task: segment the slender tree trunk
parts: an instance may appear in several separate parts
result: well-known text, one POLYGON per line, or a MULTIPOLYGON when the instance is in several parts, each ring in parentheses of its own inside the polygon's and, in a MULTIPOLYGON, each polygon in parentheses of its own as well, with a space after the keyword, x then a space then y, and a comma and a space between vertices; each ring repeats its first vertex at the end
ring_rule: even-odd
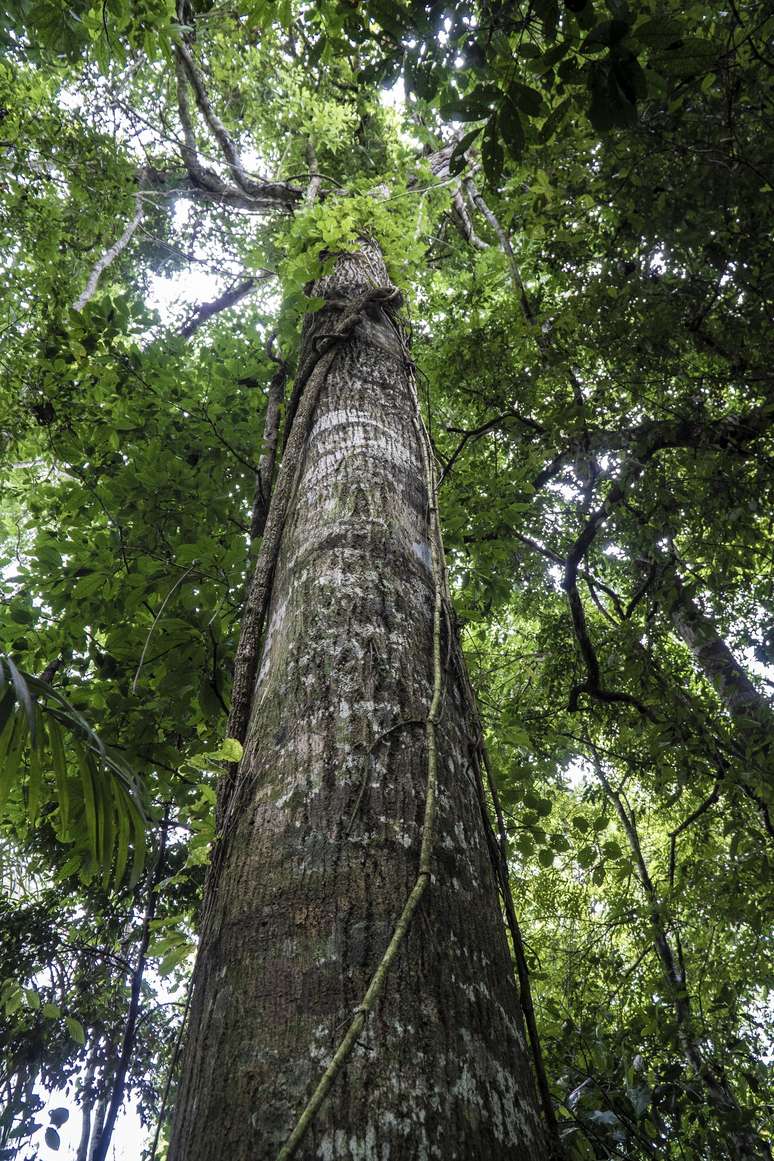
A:
MULTIPOLYGON (((169 1157, 171 1161, 274 1161, 360 1006, 418 876, 428 773, 426 725, 434 682, 434 578, 422 428, 409 364, 394 320, 373 302, 335 358, 321 390, 283 530, 246 743, 208 891, 191 1014, 169 1157)), ((471 749, 465 697, 449 661, 448 618, 442 617, 443 700, 438 729, 438 795, 431 878, 361 1034, 294 1155, 299 1158, 350 1161, 442 1158, 446 1161, 542 1161, 545 1151, 494 874, 469 760, 471 749)), ((306 321, 299 365, 315 355, 317 339, 331 332, 344 305, 389 280, 378 250, 366 243, 358 254, 339 257, 335 271, 314 288, 332 304, 306 321)))
MULTIPOLYGON (((100 1097, 97 1103, 92 1126, 91 1135, 88 1152, 88 1161, 95 1161, 95 1156, 103 1131, 109 1101, 109 1097, 106 1095, 100 1097)), ((103 1078, 103 1083, 105 1083, 106 1078, 103 1078)))
POLYGON ((87 1161, 89 1142, 91 1135, 91 1117, 95 1099, 95 1094, 93 1081, 96 1067, 96 1057, 98 1045, 95 1044, 89 1057, 81 1088, 81 1099, 82 1131, 76 1155, 76 1161, 87 1161))
POLYGON ((130 998, 120 1055, 106 1110, 103 1114, 104 1122, 95 1133, 90 1161, 105 1161, 117 1118, 124 1100, 128 1070, 134 1052, 142 984, 147 962, 147 952, 151 936, 151 924, 155 916, 158 885, 163 875, 168 826, 168 813, 166 813, 162 824, 159 850, 149 882, 146 904, 141 927, 137 958, 130 982, 130 998))
POLYGON ((771 1152, 765 1141, 754 1131, 746 1126, 746 1115, 740 1107, 733 1091, 719 1069, 705 1054, 696 1031, 686 976, 681 957, 675 955, 664 918, 662 905, 643 855, 633 811, 627 810, 620 794, 613 789, 600 764, 595 758, 597 776, 615 809, 625 833, 634 859, 637 875, 648 903, 654 949, 659 959, 672 1002, 678 1041, 687 1064, 700 1079, 709 1104, 727 1130, 724 1140, 729 1156, 736 1161, 762 1161, 771 1157, 771 1152))
POLYGON ((691 597, 677 573, 672 572, 668 581, 672 597, 669 607, 670 620, 677 634, 690 649, 698 665, 712 685, 733 721, 737 736, 749 760, 757 764, 765 761, 774 741, 774 710, 769 702, 752 683, 744 669, 734 656, 712 621, 691 597))

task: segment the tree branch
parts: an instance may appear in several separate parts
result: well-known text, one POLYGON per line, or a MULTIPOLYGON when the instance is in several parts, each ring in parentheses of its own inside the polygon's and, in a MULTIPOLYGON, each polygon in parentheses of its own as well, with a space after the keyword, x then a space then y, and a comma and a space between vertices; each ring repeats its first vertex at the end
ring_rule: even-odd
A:
POLYGON ((224 310, 233 307, 250 293, 259 283, 276 276, 273 271, 263 271, 258 275, 249 277, 234 287, 227 290, 216 299, 200 305, 191 318, 180 330, 180 335, 185 338, 189 338, 202 326, 213 317, 224 310))
POLYGON ((85 288, 81 295, 73 302, 72 309, 76 311, 82 311, 95 294, 101 275, 120 255, 126 249, 143 218, 144 212, 142 182, 141 177, 141 183, 135 195, 134 203, 135 207, 134 215, 126 225, 123 232, 113 245, 108 248, 100 257, 93 266, 85 288))
MULTIPOLYGON (((203 78, 195 63, 187 45, 180 41, 175 47, 176 68, 178 79, 178 102, 186 81, 190 84, 199 110, 205 122, 220 148, 237 187, 255 204, 288 209, 301 198, 302 192, 286 183, 252 178, 246 171, 240 155, 233 140, 213 108, 206 90, 203 78)), ((194 138, 187 99, 184 99, 187 125, 181 108, 181 119, 186 137, 186 152, 190 153, 192 143, 195 152, 195 141, 191 142, 188 137, 194 138)), ((211 183, 212 171, 205 171, 207 181, 211 183)))
POLYGON ((178 111, 184 138, 180 153, 193 186, 205 194, 235 207, 253 210, 272 208, 289 209, 301 198, 303 192, 287 183, 274 183, 250 180, 247 176, 231 139, 212 110, 200 76, 185 45, 178 45, 175 50, 175 64, 177 84, 178 111), (197 104, 233 171, 236 185, 232 187, 222 180, 215 171, 203 165, 200 159, 187 92, 189 80, 193 89, 197 104))

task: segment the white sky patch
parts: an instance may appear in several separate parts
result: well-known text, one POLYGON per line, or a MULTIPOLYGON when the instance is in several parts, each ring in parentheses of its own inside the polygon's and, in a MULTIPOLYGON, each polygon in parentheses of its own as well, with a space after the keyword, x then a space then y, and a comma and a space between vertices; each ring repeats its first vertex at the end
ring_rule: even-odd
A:
POLYGON ((187 307, 190 312, 202 303, 214 300, 224 290, 224 279, 209 271, 199 268, 194 268, 177 273, 171 277, 152 276, 146 301, 150 308, 158 311, 163 322, 167 323, 187 307))
POLYGON ((384 88, 380 90, 380 103, 386 107, 402 110, 405 106, 406 99, 403 78, 399 77, 395 83, 389 88, 384 88))
MULTIPOLYGON (((44 1125, 30 1140, 34 1143, 39 1161, 55 1161, 60 1158, 75 1157, 80 1139, 82 1127, 81 1115, 72 1095, 65 1092, 56 1092, 48 1099, 45 1107, 35 1118, 44 1125), (59 1151, 54 1151, 45 1144, 45 1129, 48 1125, 48 1111, 58 1107, 67 1107, 71 1113, 69 1119, 58 1131, 61 1144, 59 1151)), ((142 1126, 136 1107, 125 1105, 117 1119, 108 1154, 108 1161, 138 1161, 145 1146, 149 1144, 152 1132, 142 1126)))
POLYGON ((564 772, 564 780, 567 786, 573 790, 580 790, 589 784, 593 776, 590 764, 582 758, 576 756, 564 772))

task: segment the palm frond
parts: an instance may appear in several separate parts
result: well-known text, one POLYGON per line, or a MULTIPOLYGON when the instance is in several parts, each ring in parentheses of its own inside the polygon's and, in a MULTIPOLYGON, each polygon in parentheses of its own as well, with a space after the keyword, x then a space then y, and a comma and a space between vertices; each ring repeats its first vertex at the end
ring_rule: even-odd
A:
POLYGON ((90 867, 102 870, 104 884, 120 885, 126 873, 131 848, 130 886, 136 883, 143 871, 146 845, 146 819, 142 804, 141 784, 131 768, 113 751, 108 748, 86 720, 59 691, 40 678, 20 670, 7 654, 0 653, 0 816, 22 805, 30 826, 36 826, 44 811, 60 842, 72 843, 83 854, 82 867, 86 874, 90 867))

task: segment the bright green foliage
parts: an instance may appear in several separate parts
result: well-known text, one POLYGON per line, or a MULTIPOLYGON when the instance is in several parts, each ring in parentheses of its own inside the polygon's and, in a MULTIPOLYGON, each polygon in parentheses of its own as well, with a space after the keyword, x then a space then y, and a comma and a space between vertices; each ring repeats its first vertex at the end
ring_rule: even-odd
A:
POLYGON ((11 4, 0 27, 0 257, 10 289, 0 301, 1 576, 0 675, 1 755, 0 1004, 1 1158, 46 1126, 37 1095, 81 1078, 89 1060, 104 1093, 120 1047, 143 910, 154 893, 141 1022, 127 1082, 149 1122, 157 1115, 181 1012, 152 1005, 162 986, 182 1001, 214 821, 218 763, 234 759, 225 736, 232 666, 254 546, 248 538, 269 384, 281 356, 292 370, 307 284, 364 231, 378 236, 411 323, 419 390, 441 467, 440 503, 455 606, 503 797, 517 910, 525 935, 548 1074, 567 1157, 716 1161, 748 1122, 770 1142, 770 872, 772 757, 774 390, 766 338, 774 291, 768 241, 772 188, 770 19, 765 4, 487 3, 249 3, 119 4, 45 2, 11 4), (252 205, 189 83, 187 96, 200 162, 234 197, 203 189, 186 163, 175 63, 187 45, 218 120, 242 155, 248 179, 284 182, 284 201, 252 205), (718 648, 691 653, 674 612, 688 599, 706 616, 758 693, 759 705, 732 706, 712 676, 718 648), (691 1035, 733 1093, 736 1107, 718 1112, 687 1059, 678 1006, 688 996, 691 1035), (81 309, 74 308, 96 265, 131 224, 139 203, 143 215, 81 309), (199 309, 252 278, 234 309, 199 309), (670 945, 681 981, 669 983, 656 936, 670 945), (153 879, 166 817, 170 836, 162 872, 153 879), (147 820, 145 871, 136 827, 147 820))

